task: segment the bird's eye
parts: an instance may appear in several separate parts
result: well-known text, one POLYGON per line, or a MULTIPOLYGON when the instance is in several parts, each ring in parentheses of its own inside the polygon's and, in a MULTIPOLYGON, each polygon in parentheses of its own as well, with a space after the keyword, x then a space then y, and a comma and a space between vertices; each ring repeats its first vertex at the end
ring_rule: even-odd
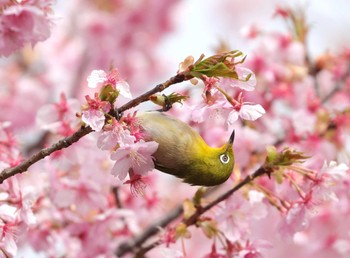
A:
POLYGON ((220 156, 220 161, 224 164, 225 164, 229 163, 230 159, 228 155, 227 154, 223 154, 221 155, 220 156))

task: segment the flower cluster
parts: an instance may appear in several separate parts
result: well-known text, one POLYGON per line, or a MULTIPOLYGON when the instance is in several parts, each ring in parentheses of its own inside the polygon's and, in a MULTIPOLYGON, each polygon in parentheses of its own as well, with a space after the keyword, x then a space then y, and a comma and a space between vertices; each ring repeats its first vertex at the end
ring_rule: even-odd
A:
POLYGON ((51 5, 53 1, 22 1, 16 0, 12 1, 1 1, 0 6, 0 56, 8 56, 15 51, 20 49, 27 44, 34 46, 37 42, 46 40, 50 35, 50 26, 51 20, 50 15, 51 5))
MULTIPOLYGON (((16 255, 17 251, 17 246, 16 242, 19 235, 23 233, 31 225, 35 224, 36 220, 32 209, 36 199, 34 188, 20 181, 20 176, 14 176, 0 186, 0 252, 2 256, 12 257, 16 255)), ((0 170, 18 165, 21 160, 17 142, 13 135, 9 123, 5 122, 0 123, 0 170)))
POLYGON ((36 120, 37 125, 43 129, 60 135, 67 136, 71 135, 78 127, 78 122, 76 114, 79 110, 80 106, 80 102, 75 99, 67 99, 65 95, 62 92, 59 102, 51 104, 47 104, 43 106, 39 109, 37 113, 36 120))
POLYGON ((203 60, 204 56, 195 62, 193 57, 187 57, 180 65, 179 72, 191 75, 203 81, 204 85, 204 89, 202 94, 203 102, 193 107, 192 118, 193 122, 201 123, 212 117, 223 117, 227 127, 232 125, 239 117, 244 120, 254 121, 266 113, 264 109, 260 104, 255 104, 251 102, 244 102, 243 92, 236 90, 254 91, 256 84, 256 79, 254 73, 241 65, 245 59, 242 52, 238 51, 225 52, 227 53, 218 54, 203 60))
POLYGON ((154 169, 153 157, 151 155, 156 152, 159 144, 153 141, 145 142, 142 137, 143 133, 139 125, 135 114, 122 117, 118 120, 114 117, 108 114, 117 99, 119 94, 127 98, 132 98, 127 82, 120 79, 117 70, 113 69, 111 72, 107 73, 101 70, 94 70, 88 78, 88 87, 93 88, 100 87, 100 93, 95 93, 95 98, 93 99, 86 95, 87 102, 87 106, 83 107, 82 116, 82 120, 94 130, 100 133, 98 138, 97 145, 100 149, 110 151, 111 155, 111 160, 115 160, 111 173, 122 181, 129 175, 129 180, 125 182, 130 184, 131 190, 135 193, 139 192, 142 193, 143 183, 141 176, 154 169), (106 116, 109 118, 105 124, 106 116))

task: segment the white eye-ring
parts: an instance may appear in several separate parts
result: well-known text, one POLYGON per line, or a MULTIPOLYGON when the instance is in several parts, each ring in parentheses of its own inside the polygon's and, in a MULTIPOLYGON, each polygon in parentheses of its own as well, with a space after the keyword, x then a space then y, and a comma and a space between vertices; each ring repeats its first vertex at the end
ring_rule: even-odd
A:
POLYGON ((220 156, 220 161, 224 164, 225 164, 229 163, 230 159, 228 155, 227 154, 223 154, 221 155, 220 156))

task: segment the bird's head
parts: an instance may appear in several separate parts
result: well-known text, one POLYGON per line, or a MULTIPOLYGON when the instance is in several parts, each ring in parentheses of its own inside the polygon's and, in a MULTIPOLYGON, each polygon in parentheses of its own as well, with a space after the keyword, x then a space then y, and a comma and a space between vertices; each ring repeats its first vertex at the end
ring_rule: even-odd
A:
POLYGON ((219 148, 212 148, 208 146, 202 149, 196 160, 192 165, 193 169, 197 173, 188 174, 185 179, 185 181, 191 184, 208 186, 212 186, 220 184, 226 181, 230 176, 233 170, 234 162, 234 152, 232 147, 235 135, 235 131, 233 131, 227 143, 219 148))

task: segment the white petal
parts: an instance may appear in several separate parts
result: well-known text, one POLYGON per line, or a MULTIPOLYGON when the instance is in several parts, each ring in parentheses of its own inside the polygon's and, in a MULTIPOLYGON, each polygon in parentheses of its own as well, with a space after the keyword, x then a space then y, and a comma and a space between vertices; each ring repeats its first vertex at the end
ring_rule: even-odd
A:
POLYGON ((82 121, 91 127, 94 131, 99 132, 103 127, 105 122, 105 118, 104 113, 98 110, 87 110, 82 112, 82 121))
POLYGON ((241 89, 248 91, 252 91, 255 89, 256 83, 256 77, 254 73, 250 70, 246 68, 242 67, 236 67, 235 69, 239 77, 239 80, 233 80, 232 86, 237 87, 238 87, 241 89), (245 80, 250 74, 250 77, 248 81, 245 81, 245 80))
POLYGON ((237 120, 239 115, 237 111, 235 110, 233 110, 233 112, 232 110, 228 116, 227 120, 227 124, 230 126, 231 125, 237 120))
POLYGON ((264 194, 260 192, 255 190, 252 190, 248 192, 249 200, 250 203, 259 203, 263 201, 261 200, 263 200, 265 196, 264 194))
POLYGON ((88 87, 91 88, 95 88, 99 86, 104 82, 107 80, 107 75, 105 71, 101 70, 93 70, 89 76, 87 77, 88 87))
POLYGON ((167 248, 161 248, 161 253, 163 258, 180 258, 184 257, 183 253, 181 251, 173 249, 167 248))
POLYGON ((131 99, 132 97, 132 95, 130 91, 129 84, 125 81, 118 81, 116 85, 116 89, 118 89, 121 95, 127 98, 131 99))
POLYGON ((251 120, 253 121, 257 119, 262 116, 265 112, 264 108, 260 105, 258 104, 252 105, 248 104, 244 104, 241 108, 239 112, 239 115, 242 119, 247 120, 251 120))

